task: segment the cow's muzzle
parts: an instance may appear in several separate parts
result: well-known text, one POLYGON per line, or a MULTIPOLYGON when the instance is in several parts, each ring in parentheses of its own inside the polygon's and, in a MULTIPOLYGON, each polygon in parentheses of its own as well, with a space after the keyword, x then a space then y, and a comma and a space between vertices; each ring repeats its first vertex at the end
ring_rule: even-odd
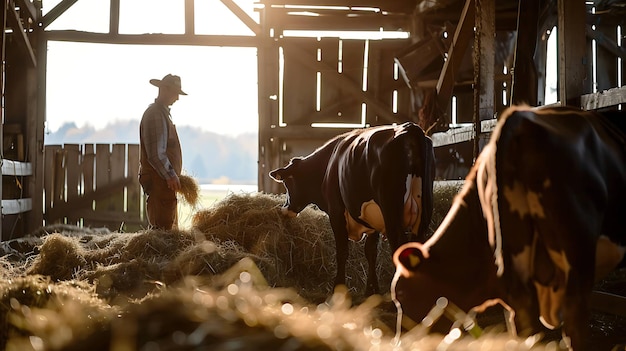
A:
POLYGON ((281 210, 282 215, 286 216, 290 218, 293 218, 297 216, 297 213, 291 210, 287 207, 282 207, 281 210))

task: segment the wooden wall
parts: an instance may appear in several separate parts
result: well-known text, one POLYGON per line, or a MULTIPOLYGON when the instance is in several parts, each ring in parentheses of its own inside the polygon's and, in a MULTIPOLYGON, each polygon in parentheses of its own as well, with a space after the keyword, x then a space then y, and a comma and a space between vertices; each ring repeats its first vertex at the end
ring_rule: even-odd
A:
POLYGON ((45 167, 47 171, 44 176, 45 224, 62 223, 90 227, 106 227, 112 231, 133 232, 147 227, 144 207, 145 199, 137 177, 139 162, 139 145, 135 144, 66 144, 45 146, 45 167))

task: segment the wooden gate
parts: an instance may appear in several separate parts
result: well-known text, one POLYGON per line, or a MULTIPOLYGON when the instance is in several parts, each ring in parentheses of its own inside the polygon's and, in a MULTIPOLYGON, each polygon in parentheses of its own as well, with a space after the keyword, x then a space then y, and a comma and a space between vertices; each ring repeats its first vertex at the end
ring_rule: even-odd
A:
POLYGON ((145 199, 137 177, 139 164, 139 144, 66 144, 64 145, 46 145, 45 150, 44 203, 44 219, 46 224, 62 223, 88 227, 105 227, 113 231, 132 232, 148 227, 144 209, 145 199))

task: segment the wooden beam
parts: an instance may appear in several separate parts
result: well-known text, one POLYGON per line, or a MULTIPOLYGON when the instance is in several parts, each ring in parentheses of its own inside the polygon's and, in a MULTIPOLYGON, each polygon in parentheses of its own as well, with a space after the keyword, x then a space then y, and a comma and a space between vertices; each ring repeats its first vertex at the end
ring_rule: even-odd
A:
POLYGON ((474 138, 473 153, 474 159, 476 159, 481 149, 481 121, 493 119, 495 111, 494 91, 495 65, 495 0, 475 0, 476 5, 475 18, 475 25, 476 31, 474 45, 474 78, 475 82, 474 97, 474 132, 478 137, 474 138))
MULTIPOLYGON (((470 125, 450 129, 444 132, 439 132, 433 133, 432 138, 434 147, 438 147, 474 140, 475 138, 476 132, 473 124, 468 124, 470 125)), ((489 133, 494 129, 497 123, 497 119, 492 119, 488 120, 484 120, 480 122, 480 131, 479 135, 482 133, 489 133)))
POLYGON ((343 15, 337 15, 333 16, 329 15, 316 17, 311 16, 291 15, 284 15, 272 18, 272 22, 268 23, 267 26, 280 29, 280 31, 289 30, 317 30, 321 31, 362 30, 378 31, 382 28, 387 31, 410 30, 411 17, 407 15, 362 15, 351 17, 343 15))
POLYGON ((36 24, 39 20, 39 13, 35 6, 31 0, 17 0, 18 3, 21 9, 25 9, 28 16, 29 17, 34 20, 36 24))
POLYGON ((271 138, 275 138, 281 140, 321 140, 320 146, 325 141, 330 139, 340 134, 353 130, 354 128, 314 128, 307 126, 298 126, 288 125, 290 126, 273 128, 268 131, 268 136, 271 138))
POLYGON ((37 62, 34 51, 31 44, 27 34, 21 22, 19 15, 15 9, 15 5, 13 0, 9 0, 9 7, 8 11, 11 13, 8 17, 12 24, 13 30, 13 35, 17 36, 19 45, 24 49, 26 53, 30 60, 32 67, 37 67, 37 62))
POLYGON ((243 10, 232 0, 221 0, 221 2, 247 26, 251 31, 257 35, 259 35, 261 29, 260 25, 243 10))
POLYGON ((110 0, 110 16, 109 33, 114 34, 118 34, 119 32, 120 16, 120 0, 110 0))
POLYGON ((1 200, 1 215, 7 215, 23 213, 32 210, 32 200, 29 198, 23 198, 21 199, 5 199, 1 200))
POLYGON ((22 162, 4 159, 2 161, 1 169, 2 175, 19 176, 28 176, 32 175, 32 167, 31 163, 27 162, 22 162))
POLYGON ((448 52, 448 56, 441 71, 437 86, 437 94, 438 106, 440 110, 445 111, 449 106, 455 82, 455 78, 454 74, 458 71, 464 55, 470 42, 472 41, 473 35, 474 20, 475 14, 475 5, 474 0, 466 0, 461 16, 454 35, 452 43, 448 52))
POLYGON ((623 60, 626 60, 626 48, 618 46, 616 42, 606 37, 606 35, 601 32, 596 30, 596 31, 592 30, 589 26, 586 26, 586 36, 591 39, 594 39, 601 46, 617 57, 619 57, 623 60))
POLYGON ((601 92, 583 95, 581 98, 581 108, 585 110, 595 110, 620 104, 626 103, 626 85, 621 87, 615 88, 604 91, 601 92))
POLYGON ((194 0, 185 0, 185 34, 188 35, 193 35, 195 32, 195 4, 194 0))
POLYGON ((66 11, 79 0, 63 0, 59 3, 52 9, 42 18, 41 23, 44 30, 47 27, 66 11))
POLYGON ((558 46, 559 98, 561 104, 575 106, 580 106, 580 98, 584 92, 583 88, 587 70, 586 65, 587 58, 585 29, 586 9, 584 0, 557 0, 558 16, 558 46))
POLYGON ((534 59, 538 34, 538 26, 537 19, 539 18, 540 6, 539 0, 519 0, 519 9, 517 23, 517 36, 515 44, 515 50, 513 76, 511 99, 512 104, 527 104, 533 106, 538 106, 538 77, 537 70, 534 59))
POLYGON ((60 31, 44 31, 45 40, 95 43, 118 44, 155 45, 180 45, 203 46, 240 47, 257 47, 259 44, 259 39, 254 36, 207 35, 161 34, 120 34, 98 33, 85 32, 68 30, 60 31))

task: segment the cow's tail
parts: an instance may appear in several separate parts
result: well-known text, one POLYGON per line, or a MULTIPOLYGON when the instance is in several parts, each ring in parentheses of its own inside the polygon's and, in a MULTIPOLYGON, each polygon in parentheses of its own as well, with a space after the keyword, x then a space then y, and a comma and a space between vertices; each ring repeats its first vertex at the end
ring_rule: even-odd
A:
POLYGON ((487 224, 489 243, 494 251, 494 255, 498 276, 501 276, 504 270, 502 250, 502 239, 498 206, 498 194, 496 174, 496 159, 495 155, 496 149, 496 143, 490 142, 483 150, 476 162, 477 171, 476 178, 477 190, 483 214, 487 224))
POLYGON ((500 120, 493 131, 490 141, 484 148, 476 162, 477 172, 476 177, 477 189, 484 217, 487 223, 489 243, 494 251, 494 255, 498 276, 502 276, 504 269, 504 264, 502 250, 502 237, 499 208, 498 203, 498 192, 496 164, 496 158, 497 146, 501 136, 503 126, 505 125, 508 118, 516 112, 530 109, 528 106, 510 107, 500 116, 500 120))
POLYGON ((502 237, 499 208, 498 203, 498 189, 496 165, 496 160, 497 144, 508 143, 508 140, 501 140, 502 130, 506 124, 508 119, 518 111, 527 111, 532 109, 527 106, 515 106, 507 109, 501 115, 499 121, 493 131, 489 142, 484 148, 476 162, 477 171, 476 180, 478 193, 484 217, 487 223, 489 243, 494 251, 494 255, 498 276, 502 275, 504 271, 504 265, 502 249, 502 237))

